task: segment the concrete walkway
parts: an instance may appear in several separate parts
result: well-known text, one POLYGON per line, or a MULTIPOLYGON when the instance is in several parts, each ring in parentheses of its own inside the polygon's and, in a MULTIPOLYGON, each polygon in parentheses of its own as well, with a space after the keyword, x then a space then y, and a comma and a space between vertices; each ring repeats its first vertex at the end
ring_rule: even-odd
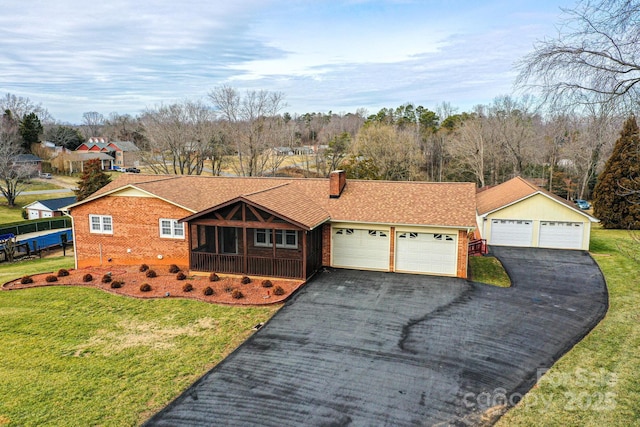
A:
POLYGON ((585 252, 537 249, 498 248, 493 251, 503 263, 515 286, 506 289, 449 278, 346 270, 332 270, 318 275, 275 315, 270 322, 228 357, 147 422, 147 426, 175 426, 246 425, 267 426, 318 425, 475 425, 489 406, 503 395, 514 400, 533 386, 538 370, 548 368, 597 324, 607 311, 608 299, 604 279, 594 260, 585 252))

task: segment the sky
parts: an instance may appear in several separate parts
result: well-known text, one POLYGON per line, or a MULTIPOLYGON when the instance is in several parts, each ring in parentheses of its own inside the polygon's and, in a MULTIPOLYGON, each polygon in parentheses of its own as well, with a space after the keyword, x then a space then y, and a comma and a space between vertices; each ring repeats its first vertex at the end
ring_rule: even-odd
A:
POLYGON ((384 107, 394 108, 409 102, 434 110, 445 101, 462 113, 479 104, 489 104, 497 96, 514 93, 515 63, 533 49, 535 41, 556 35, 562 7, 574 7, 574 0, 181 0, 117 0, 89 2, 82 0, 3 0, 0 6, 0 96, 10 93, 43 105, 59 123, 81 124, 83 112, 96 111, 106 116, 113 112, 135 115, 158 106, 188 100, 209 102, 208 93, 225 84, 241 91, 264 90, 284 93, 286 107, 281 111, 299 115, 307 112, 344 113, 363 108, 372 114, 384 107))

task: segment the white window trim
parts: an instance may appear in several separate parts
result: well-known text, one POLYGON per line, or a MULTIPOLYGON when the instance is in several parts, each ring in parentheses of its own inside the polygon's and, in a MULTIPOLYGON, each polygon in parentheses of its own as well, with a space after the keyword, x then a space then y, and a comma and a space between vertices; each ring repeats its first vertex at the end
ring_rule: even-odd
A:
POLYGON ((185 239, 185 230, 184 223, 179 223, 177 219, 161 218, 159 220, 159 234, 161 238, 185 239), (170 221, 170 229, 171 229, 170 233, 164 233, 163 228, 163 221, 170 221), (181 233, 176 231, 181 230, 181 233))
POLYGON ((108 215, 97 215, 89 214, 89 223, 90 233, 97 234, 106 234, 113 235, 113 221, 112 216, 108 215), (94 218, 98 219, 98 223, 99 229, 94 229, 94 218))
MULTIPOLYGON (((282 243, 277 243, 275 248, 292 249, 298 249, 298 232, 295 230, 276 230, 276 233, 281 233, 282 237, 282 243), (286 239, 287 233, 294 233, 295 240, 295 244, 287 244, 286 239)), ((273 247, 272 237, 273 239, 273 233, 271 229, 255 229, 254 236, 254 246, 259 247, 273 247), (266 236, 266 242, 258 242, 258 237, 259 231, 261 235, 263 232, 266 236)))

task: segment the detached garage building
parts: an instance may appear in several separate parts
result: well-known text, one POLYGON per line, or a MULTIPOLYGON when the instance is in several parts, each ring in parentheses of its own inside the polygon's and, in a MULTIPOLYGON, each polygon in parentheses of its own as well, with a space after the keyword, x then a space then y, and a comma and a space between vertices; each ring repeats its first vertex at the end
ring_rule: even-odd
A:
POLYGON ((76 196, 73 197, 69 197, 41 200, 33 202, 23 207, 27 213, 27 219, 31 220, 35 219, 56 217, 61 216, 64 214, 62 210, 66 206, 76 202, 76 196))
POLYGON ((527 181, 519 176, 499 185, 488 189, 480 189, 477 194, 477 212, 478 230, 489 245, 551 248, 585 250, 589 249, 591 223, 599 221, 578 208, 573 204, 527 181))

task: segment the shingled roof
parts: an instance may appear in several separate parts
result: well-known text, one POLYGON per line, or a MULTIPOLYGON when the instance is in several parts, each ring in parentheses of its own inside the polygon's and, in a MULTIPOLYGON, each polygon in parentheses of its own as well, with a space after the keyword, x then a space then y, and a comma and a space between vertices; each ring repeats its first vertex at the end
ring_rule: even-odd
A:
POLYGON ((476 224, 475 215, 475 183, 445 183, 348 180, 346 187, 339 198, 329 198, 329 179, 263 178, 126 174, 113 181, 80 203, 84 203, 129 188, 134 188, 181 207, 195 214, 240 198, 278 214, 293 221, 311 228, 327 220, 410 225, 427 225, 447 227, 474 228, 476 224))
POLYGON ((594 218, 578 209, 574 204, 548 191, 529 182, 522 177, 518 176, 494 187, 479 190, 476 195, 477 213, 481 216, 505 207, 536 194, 542 194, 594 220, 594 218))

